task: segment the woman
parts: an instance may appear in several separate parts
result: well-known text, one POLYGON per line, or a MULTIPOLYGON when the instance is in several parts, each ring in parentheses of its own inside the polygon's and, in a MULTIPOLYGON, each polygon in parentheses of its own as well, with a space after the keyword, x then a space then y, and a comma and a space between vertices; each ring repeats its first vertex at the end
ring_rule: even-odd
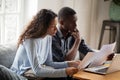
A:
POLYGON ((26 76, 26 73, 29 73, 27 72, 32 71, 34 75, 34 76, 39 77, 66 77, 67 75, 71 76, 72 75, 78 71, 78 70, 76 67, 80 64, 76 61, 75 63, 75 61, 57 62, 53 62, 52 59, 52 51, 51 46, 52 40, 51 36, 55 35, 55 34, 57 30, 56 27, 57 21, 56 17, 58 16, 55 13, 50 10, 46 9, 43 9, 38 12, 38 13, 33 19, 31 22, 26 28, 19 38, 18 45, 18 49, 13 63, 11 67, 12 70, 18 74, 26 76))

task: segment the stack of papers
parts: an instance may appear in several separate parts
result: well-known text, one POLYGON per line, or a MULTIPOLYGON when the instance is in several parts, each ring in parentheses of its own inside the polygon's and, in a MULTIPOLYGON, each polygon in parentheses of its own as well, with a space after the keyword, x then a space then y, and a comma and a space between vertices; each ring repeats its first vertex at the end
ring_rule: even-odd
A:
POLYGON ((88 52, 87 54, 81 62, 81 63, 78 67, 79 69, 83 69, 87 67, 93 67, 101 65, 105 62, 109 54, 110 55, 112 53, 114 53, 114 49, 116 44, 116 42, 113 42, 115 43, 103 45, 101 49, 97 52, 88 52))

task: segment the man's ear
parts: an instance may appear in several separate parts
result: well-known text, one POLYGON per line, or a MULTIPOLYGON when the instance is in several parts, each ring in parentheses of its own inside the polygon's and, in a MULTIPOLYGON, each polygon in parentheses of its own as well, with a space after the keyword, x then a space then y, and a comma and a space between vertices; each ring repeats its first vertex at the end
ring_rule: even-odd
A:
POLYGON ((59 20, 59 22, 62 26, 64 23, 64 21, 63 20, 59 20))

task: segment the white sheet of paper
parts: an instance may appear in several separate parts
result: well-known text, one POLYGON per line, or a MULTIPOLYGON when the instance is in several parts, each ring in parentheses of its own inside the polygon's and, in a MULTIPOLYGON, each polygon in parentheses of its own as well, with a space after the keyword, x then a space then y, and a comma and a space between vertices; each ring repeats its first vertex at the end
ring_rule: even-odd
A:
POLYGON ((106 44, 106 45, 103 45, 99 52, 88 52, 87 55, 84 57, 84 59, 81 61, 80 65, 78 66, 79 69, 82 69, 88 66, 88 67, 95 67, 96 66, 102 65, 105 62, 108 56, 109 55, 114 52, 114 48, 115 48, 116 42, 113 43, 112 44, 106 44), (89 66, 88 65, 89 65, 89 66))
POLYGON ((88 52, 87 54, 81 62, 79 66, 77 67, 80 69, 82 69, 86 67, 92 62, 94 54, 93 52, 88 52))

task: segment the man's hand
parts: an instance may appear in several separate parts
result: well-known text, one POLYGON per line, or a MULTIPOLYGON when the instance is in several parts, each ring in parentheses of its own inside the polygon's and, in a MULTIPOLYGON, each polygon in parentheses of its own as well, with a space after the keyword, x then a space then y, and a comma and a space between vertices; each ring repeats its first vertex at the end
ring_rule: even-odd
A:
POLYGON ((76 30, 75 28, 74 32, 72 32, 73 37, 78 40, 80 40, 80 34, 77 28, 76 30))
POLYGON ((112 60, 113 56, 114 58, 114 53, 110 53, 112 54, 108 55, 107 60, 112 60))

